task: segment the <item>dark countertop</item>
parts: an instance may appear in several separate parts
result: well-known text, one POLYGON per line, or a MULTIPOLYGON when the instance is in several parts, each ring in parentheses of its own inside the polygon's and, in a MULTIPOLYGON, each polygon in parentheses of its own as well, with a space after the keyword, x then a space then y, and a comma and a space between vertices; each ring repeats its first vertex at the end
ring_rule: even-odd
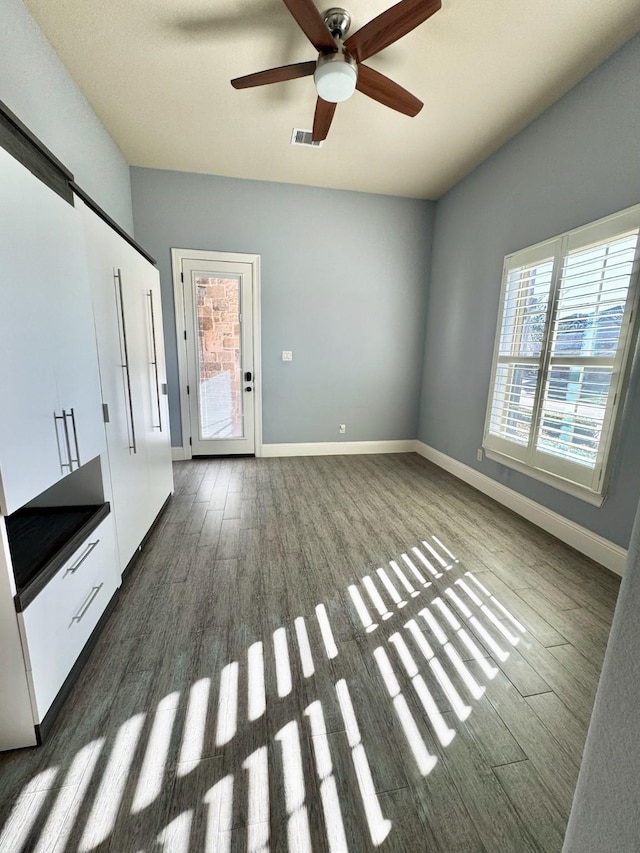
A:
POLYGON ((14 599, 17 612, 22 611, 39 593, 100 523, 110 512, 109 502, 98 505, 93 505, 35 508, 22 508, 6 518, 6 526, 17 591, 14 599))

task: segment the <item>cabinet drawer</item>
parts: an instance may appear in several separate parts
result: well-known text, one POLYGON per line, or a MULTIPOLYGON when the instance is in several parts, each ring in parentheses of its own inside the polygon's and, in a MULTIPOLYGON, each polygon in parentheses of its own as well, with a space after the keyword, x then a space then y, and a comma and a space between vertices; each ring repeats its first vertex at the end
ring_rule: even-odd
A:
POLYGON ((116 552, 113 519, 111 513, 90 535, 28 607, 18 615, 25 652, 25 662, 30 673, 37 711, 37 722, 41 721, 52 703, 120 582, 116 552))

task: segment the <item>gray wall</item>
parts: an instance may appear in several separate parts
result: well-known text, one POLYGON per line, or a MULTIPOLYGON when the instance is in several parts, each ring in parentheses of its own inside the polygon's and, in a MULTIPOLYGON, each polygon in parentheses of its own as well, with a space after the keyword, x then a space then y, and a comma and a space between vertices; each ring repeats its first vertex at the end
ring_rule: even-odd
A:
POLYGON ((639 202, 640 196, 640 37, 636 37, 437 203, 428 302, 419 437, 422 441, 626 548, 640 489, 640 371, 636 368, 615 460, 613 478, 606 503, 598 509, 491 461, 476 462, 476 452, 482 441, 504 255, 639 202))
POLYGON ((99 205, 129 233, 133 233, 130 186, 128 165, 111 138, 71 78, 46 39, 20 0, 0 0, 0 98, 30 129, 74 175, 77 182, 99 205))
POLYGON ((640 768, 640 714, 638 710, 638 686, 640 682, 640 632, 638 628, 638 614, 640 610, 640 509, 639 505, 620 592, 597 693, 563 850, 567 853, 602 853, 609 850, 618 853, 636 853, 640 848, 640 810, 638 802, 638 776, 640 768))
POLYGON ((261 254, 262 306, 263 437, 264 443, 357 440, 413 439, 417 432, 426 297, 433 204, 425 201, 290 185, 132 167, 131 176, 136 239, 158 260, 161 274, 170 398, 172 445, 181 445, 173 296, 170 262, 171 247, 261 254), (293 350, 293 363, 282 363, 281 350, 293 350), (338 436, 338 424, 347 423, 347 435, 338 436))

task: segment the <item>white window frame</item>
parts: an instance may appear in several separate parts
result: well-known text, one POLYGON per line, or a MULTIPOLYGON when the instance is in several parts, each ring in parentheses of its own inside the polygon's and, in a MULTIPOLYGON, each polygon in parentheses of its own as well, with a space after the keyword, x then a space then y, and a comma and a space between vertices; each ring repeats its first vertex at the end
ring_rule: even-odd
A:
MULTIPOLYGON (((597 506, 604 502, 610 469, 611 452, 614 445, 628 383, 631 364, 631 346, 636 337, 637 319, 640 295, 639 271, 640 265, 640 236, 638 239, 613 367, 595 466, 591 468, 555 456, 536 447, 543 411, 542 398, 551 364, 552 327, 560 292, 562 265, 564 259, 569 253, 640 227, 640 204, 507 256, 504 260, 499 307, 483 441, 483 448, 487 457, 597 506), (553 269, 546 312, 541 353, 537 362, 539 369, 534 398, 531 428, 527 445, 510 441, 491 432, 490 425, 494 393, 499 367, 511 358, 515 361, 536 364, 536 357, 500 357, 500 344, 509 272, 514 269, 553 259, 553 269)), ((564 365, 572 357, 554 357, 564 365)))

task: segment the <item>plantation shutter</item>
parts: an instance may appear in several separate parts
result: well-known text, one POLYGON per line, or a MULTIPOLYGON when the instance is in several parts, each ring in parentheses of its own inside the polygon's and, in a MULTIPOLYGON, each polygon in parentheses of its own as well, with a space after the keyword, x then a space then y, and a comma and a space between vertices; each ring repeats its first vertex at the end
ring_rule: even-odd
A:
POLYGON ((543 364, 543 348, 552 287, 557 246, 554 240, 510 256, 505 261, 499 328, 494 359, 493 382, 490 395, 487 429, 484 442, 485 446, 524 462, 528 459, 535 422, 535 399, 543 364))
POLYGON ((602 490, 628 352, 634 305, 636 301, 640 207, 635 208, 507 257, 504 269, 501 304, 484 441, 485 449, 598 494, 602 490))

